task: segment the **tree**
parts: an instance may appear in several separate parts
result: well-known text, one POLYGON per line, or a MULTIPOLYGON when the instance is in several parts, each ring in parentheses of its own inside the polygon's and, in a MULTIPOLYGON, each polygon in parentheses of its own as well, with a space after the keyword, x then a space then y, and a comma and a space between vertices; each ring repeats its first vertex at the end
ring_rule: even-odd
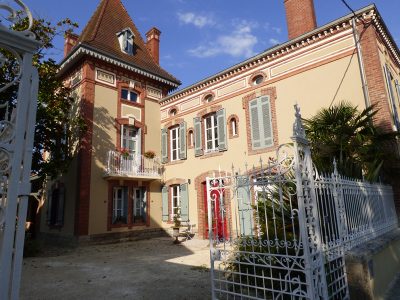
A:
POLYGON ((328 108, 321 109, 317 114, 309 119, 305 119, 304 123, 308 139, 310 140, 313 161, 319 171, 324 172, 331 172, 333 167, 332 160, 336 159, 339 172, 343 175, 355 178, 364 178, 370 181, 376 181, 379 177, 385 173, 384 164, 394 158, 391 154, 392 144, 396 139, 397 133, 384 133, 378 127, 374 125, 373 119, 377 112, 373 105, 361 111, 355 106, 346 102, 342 102, 328 108))
MULTIPOLYGON (((54 47, 53 40, 57 35, 69 33, 79 25, 66 18, 55 25, 43 19, 35 19, 31 30, 42 45, 35 54, 33 60, 33 65, 38 69, 39 75, 38 107, 36 120, 32 167, 32 173, 37 175, 43 182, 47 176, 54 177, 66 170, 73 155, 81 132, 85 124, 79 114, 74 113, 77 103, 71 95, 71 90, 57 75, 59 67, 55 61, 46 55, 54 47)), ((17 59, 11 52, 5 49, 0 49, 2 55, 7 59, 0 69, 0 85, 13 81, 19 68, 17 59)), ((13 85, 0 94, 0 103, 8 103, 8 114, 15 105, 16 100, 17 86, 13 85)), ((28 27, 28 19, 22 17, 22 13, 19 13, 19 20, 11 27, 15 30, 22 30, 28 27)), ((4 108, 2 117, 5 117, 6 112, 4 108)))

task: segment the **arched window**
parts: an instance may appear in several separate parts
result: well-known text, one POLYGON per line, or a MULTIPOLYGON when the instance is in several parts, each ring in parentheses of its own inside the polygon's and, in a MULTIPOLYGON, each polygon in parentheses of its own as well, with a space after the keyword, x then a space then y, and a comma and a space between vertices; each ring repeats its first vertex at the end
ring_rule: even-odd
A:
POLYGON ((188 147, 193 148, 194 146, 194 133, 192 129, 191 128, 188 132, 188 147))
POLYGON ((175 116, 177 114, 177 110, 178 109, 174 108, 170 110, 169 113, 170 116, 175 116))
POLYGON ((232 136, 237 136, 237 123, 235 118, 232 118, 230 124, 231 122, 230 126, 231 125, 232 136))
POLYGON ((228 119, 227 125, 228 125, 229 138, 233 138, 238 137, 239 133, 238 128, 238 117, 235 115, 231 115, 228 119))
POLYGON ((204 97, 204 102, 207 103, 212 102, 214 100, 214 96, 211 94, 209 94, 204 97))

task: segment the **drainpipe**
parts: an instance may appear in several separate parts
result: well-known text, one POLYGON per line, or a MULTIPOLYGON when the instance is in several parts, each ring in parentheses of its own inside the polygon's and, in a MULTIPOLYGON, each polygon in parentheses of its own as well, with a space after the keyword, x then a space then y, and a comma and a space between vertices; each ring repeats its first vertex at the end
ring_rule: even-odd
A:
POLYGON ((356 46, 359 66, 362 83, 362 86, 365 104, 366 108, 370 107, 371 104, 369 98, 368 90, 365 73, 365 70, 362 58, 362 51, 360 43, 361 42, 356 28, 356 19, 353 17, 351 21, 352 24, 353 34, 356 46))

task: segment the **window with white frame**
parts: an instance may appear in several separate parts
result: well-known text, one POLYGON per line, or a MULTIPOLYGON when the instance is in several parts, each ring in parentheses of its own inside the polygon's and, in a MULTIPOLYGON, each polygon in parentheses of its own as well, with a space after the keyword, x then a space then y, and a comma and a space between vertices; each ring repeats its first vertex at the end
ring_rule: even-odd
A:
POLYGON ((180 145, 179 136, 179 126, 170 129, 170 142, 171 148, 170 146, 171 152, 171 161, 174 161, 179 160, 180 145))
POLYGON ((205 142, 205 152, 211 152, 218 151, 218 126, 216 114, 212 114, 204 118, 204 122, 205 142))
POLYGON ((232 136, 236 136, 237 134, 237 123, 235 118, 232 118, 231 120, 231 124, 232 136))
POLYGON ((127 28, 117 34, 117 36, 120 46, 122 52, 132 55, 133 53, 133 40, 135 36, 130 28, 127 28))
POLYGON ((132 102, 137 103, 138 101, 138 94, 135 92, 128 89, 121 89, 121 99, 132 102))
POLYGON ((114 187, 113 192, 113 202, 112 219, 112 223, 115 224, 127 224, 128 218, 128 188, 126 187, 114 187))
POLYGON ((189 146, 192 147, 194 146, 194 135, 193 130, 190 130, 189 133, 189 146))
POLYGON ((172 209, 171 216, 171 220, 173 220, 175 215, 178 213, 180 214, 181 199, 180 198, 180 186, 178 185, 173 185, 170 187, 171 191, 171 211, 172 209))
POLYGON ((133 126, 129 126, 126 125, 122 126, 121 146, 124 150, 125 148, 129 153, 134 154, 138 154, 139 152, 138 146, 139 138, 138 129, 133 126))

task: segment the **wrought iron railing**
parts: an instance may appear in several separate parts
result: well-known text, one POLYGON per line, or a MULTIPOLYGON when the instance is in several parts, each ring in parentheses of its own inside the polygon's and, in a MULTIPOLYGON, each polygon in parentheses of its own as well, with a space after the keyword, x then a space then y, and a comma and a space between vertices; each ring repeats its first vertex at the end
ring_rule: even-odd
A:
POLYGON ((151 158, 147 158, 142 155, 131 154, 127 155, 116 151, 109 151, 107 155, 107 166, 105 172, 107 176, 121 176, 134 177, 138 176, 143 177, 160 177, 162 173, 162 166, 159 157, 151 158))
POLYGON ((362 243, 372 239, 393 229, 398 226, 398 221, 394 201, 392 187, 390 186, 377 183, 371 183, 359 180, 343 177, 338 174, 335 167, 334 174, 316 177, 315 184, 322 239, 325 249, 332 253, 331 249, 336 245, 343 243, 346 251, 362 243))

